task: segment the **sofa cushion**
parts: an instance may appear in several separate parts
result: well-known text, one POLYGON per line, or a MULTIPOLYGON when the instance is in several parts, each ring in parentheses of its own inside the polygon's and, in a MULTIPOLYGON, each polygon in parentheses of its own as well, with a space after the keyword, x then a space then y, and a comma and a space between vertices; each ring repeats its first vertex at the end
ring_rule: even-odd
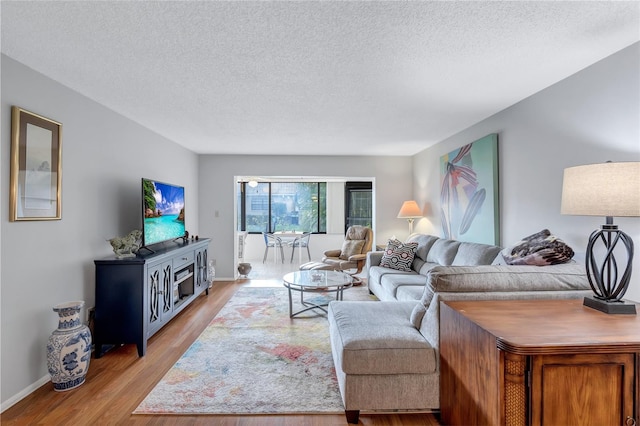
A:
POLYGON ((437 367, 436 354, 434 350, 410 321, 412 311, 416 304, 415 302, 378 302, 356 301, 333 301, 329 303, 328 315, 331 344, 336 355, 341 359, 335 360, 345 374, 376 374, 380 375, 393 374, 425 374, 434 373, 437 367))
POLYGON ((366 240, 344 240, 339 258, 346 261, 350 257, 354 255, 361 254, 366 240))
POLYGON ((461 242, 453 240, 443 239, 438 239, 433 244, 427 255, 426 262, 436 263, 440 265, 451 265, 454 259, 461 242))
POLYGON ((428 262, 424 262, 421 267, 416 271, 420 274, 426 276, 429 272, 432 269, 437 266, 441 266, 439 264, 435 263, 428 262))
POLYGON ((396 298, 398 297, 398 291, 401 287, 408 286, 422 286, 426 285, 427 277, 413 272, 410 274, 384 274, 378 284, 389 294, 396 298))
POLYGON ((389 240, 388 244, 381 259, 380 266, 398 270, 401 271, 411 271, 411 266, 413 262, 414 256, 418 246, 418 242, 403 243, 397 240, 389 240))
POLYGON ((423 283, 422 285, 405 285, 397 287, 395 296, 396 300, 401 301, 420 301, 426 287, 423 283))
POLYGON ((368 271, 369 280, 380 283, 383 276, 390 274, 399 275, 416 275, 416 273, 412 271, 408 272, 395 270, 390 268, 387 268, 379 266, 371 266, 368 271))
POLYGON ((459 247, 451 265, 471 266, 476 265, 490 265, 495 259, 502 249, 497 246, 476 243, 462 242, 459 247))
POLYGON ((427 259, 427 255, 433 244, 440 238, 435 236, 424 234, 411 234, 406 242, 418 242, 418 247, 415 254, 416 258, 426 262, 427 259))
POLYGON ((518 291, 530 292, 539 291, 584 290, 590 289, 583 264, 569 263, 542 267, 527 265, 512 266, 490 265, 468 266, 438 266, 433 268, 427 277, 427 285, 432 292, 485 292, 518 291))

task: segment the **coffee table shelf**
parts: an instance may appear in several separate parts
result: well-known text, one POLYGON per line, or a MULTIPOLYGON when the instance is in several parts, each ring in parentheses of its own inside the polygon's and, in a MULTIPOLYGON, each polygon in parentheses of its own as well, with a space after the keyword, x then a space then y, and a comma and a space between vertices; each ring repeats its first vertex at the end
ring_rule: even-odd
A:
POLYGON ((316 303, 308 300, 304 300, 305 293, 336 293, 336 300, 343 300, 343 291, 353 286, 353 280, 352 276, 344 272, 324 270, 306 270, 288 273, 283 278, 283 286, 288 289, 289 307, 290 319, 302 313, 312 310, 320 310, 326 314, 328 302, 324 303, 316 303), (294 312, 293 307, 293 292, 299 292, 302 309, 294 312))

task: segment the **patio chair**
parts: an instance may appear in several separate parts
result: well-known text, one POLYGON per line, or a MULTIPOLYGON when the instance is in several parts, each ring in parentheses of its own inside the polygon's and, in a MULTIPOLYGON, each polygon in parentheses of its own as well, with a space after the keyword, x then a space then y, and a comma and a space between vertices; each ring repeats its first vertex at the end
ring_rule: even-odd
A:
POLYGON ((309 247, 309 243, 311 232, 304 232, 300 237, 296 237, 293 241, 289 242, 289 246, 292 247, 290 264, 293 262, 294 255, 296 247, 300 249, 306 248, 308 255, 308 260, 311 261, 310 251, 309 247))
MULTIPOLYGON (((271 233, 263 232, 263 235, 265 243, 265 250, 263 260, 263 264, 266 261, 268 254, 270 248, 274 248, 276 251, 279 247, 282 264, 284 261, 284 253, 282 240, 276 236, 271 233)), ((277 258, 277 250, 276 252, 276 260, 277 258)))

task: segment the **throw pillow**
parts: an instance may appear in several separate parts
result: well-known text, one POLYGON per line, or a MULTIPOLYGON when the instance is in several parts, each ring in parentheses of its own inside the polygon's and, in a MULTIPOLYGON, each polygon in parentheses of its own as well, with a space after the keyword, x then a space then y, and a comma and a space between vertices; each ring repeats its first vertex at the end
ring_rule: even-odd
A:
POLYGON ((565 263, 569 261, 574 256, 574 251, 565 243, 562 240, 551 234, 549 230, 545 229, 541 231, 524 238, 513 247, 508 249, 503 250, 503 256, 507 264, 512 265, 534 265, 541 266, 565 263))
POLYGON ((361 254, 365 241, 363 240, 344 240, 339 258, 343 260, 348 260, 348 258, 352 256, 357 254, 361 254))
POLYGON ((387 247, 384 252, 380 264, 380 266, 407 272, 411 271, 411 266, 419 244, 416 242, 403 243, 397 240, 389 240, 387 247))
POLYGON ((422 320, 426 312, 426 307, 421 303, 417 303, 413 310, 412 311, 410 318, 410 320, 413 325, 416 329, 420 329, 422 320))

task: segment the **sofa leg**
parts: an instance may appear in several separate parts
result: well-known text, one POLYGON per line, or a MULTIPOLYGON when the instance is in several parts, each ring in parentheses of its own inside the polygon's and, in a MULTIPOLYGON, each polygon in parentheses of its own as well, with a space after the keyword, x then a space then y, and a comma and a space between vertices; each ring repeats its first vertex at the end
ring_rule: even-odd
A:
POLYGON ((353 424, 358 424, 359 420, 359 410, 345 410, 345 412, 346 418, 348 423, 353 424))

